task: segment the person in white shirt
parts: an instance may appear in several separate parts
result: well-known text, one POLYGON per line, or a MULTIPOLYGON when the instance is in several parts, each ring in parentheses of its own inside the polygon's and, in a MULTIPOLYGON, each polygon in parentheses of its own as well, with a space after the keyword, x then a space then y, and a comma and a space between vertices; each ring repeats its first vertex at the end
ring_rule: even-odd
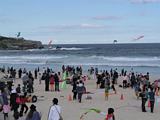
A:
POLYGON ((60 120, 61 114, 61 108, 58 104, 58 100, 59 99, 55 98, 53 100, 53 106, 51 106, 49 112, 48 116, 48 120, 60 120))

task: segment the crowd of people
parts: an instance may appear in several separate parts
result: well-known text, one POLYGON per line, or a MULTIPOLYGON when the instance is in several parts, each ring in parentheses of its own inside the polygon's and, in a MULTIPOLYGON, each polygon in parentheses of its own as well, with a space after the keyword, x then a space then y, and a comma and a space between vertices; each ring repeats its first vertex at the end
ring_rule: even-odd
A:
MULTIPOLYGON (((72 86, 73 100, 78 100, 79 103, 81 103, 83 94, 87 93, 85 83, 91 74, 96 77, 96 89, 104 89, 105 96, 105 100, 108 100, 110 91, 112 89, 116 95, 117 91, 115 86, 120 85, 118 86, 124 89, 127 90, 127 88, 132 88, 135 92, 137 99, 141 98, 142 102, 141 109, 142 107, 142 112, 146 112, 145 104, 149 98, 151 113, 154 113, 155 94, 159 90, 159 86, 154 83, 150 82, 149 72, 145 75, 137 73, 135 73, 132 68, 129 72, 123 69, 118 73, 118 69, 112 69, 108 72, 107 70, 100 71, 96 68, 91 67, 88 71, 89 75, 84 75, 83 72, 82 67, 64 66, 63 64, 62 68, 62 72, 56 72, 49 68, 43 68, 41 71, 39 67, 32 71, 27 71, 24 67, 24 69, 21 68, 17 70, 12 67, 5 70, 5 68, 0 68, 0 72, 8 74, 8 78, 12 78, 12 81, 8 82, 7 86, 0 84, 1 88, 0 99, 0 107, 4 114, 4 120, 6 120, 8 116, 8 113, 10 110, 13 111, 13 116, 15 120, 17 120, 21 117, 26 116, 26 120, 40 120, 41 116, 39 112, 37 112, 36 107, 33 103, 30 107, 30 111, 26 103, 27 102, 31 101, 27 94, 34 93, 34 80, 39 80, 39 84, 41 84, 41 81, 44 80, 45 87, 44 89, 46 92, 51 91, 60 92, 60 83, 65 82, 72 86), (12 84, 16 80, 16 76, 22 80, 22 84, 18 84, 17 88, 12 90, 12 84), (120 75, 124 81, 121 82, 117 81, 120 75), (9 100, 7 99, 9 95, 9 100)), ((48 120, 58 120, 62 119, 61 112, 61 108, 58 104, 58 99, 54 97, 53 101, 53 106, 49 109, 48 120)), ((108 111, 108 115, 106 116, 106 120, 109 120, 110 114, 113 116, 112 120, 115 120, 115 116, 112 115, 114 111, 111 107, 108 111)))

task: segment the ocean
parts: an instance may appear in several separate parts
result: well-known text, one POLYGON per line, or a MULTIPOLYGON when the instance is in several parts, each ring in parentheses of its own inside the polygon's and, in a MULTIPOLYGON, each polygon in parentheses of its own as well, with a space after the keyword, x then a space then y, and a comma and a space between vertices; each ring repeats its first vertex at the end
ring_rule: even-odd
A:
POLYGON ((6 66, 4 67, 13 66, 16 68, 22 68, 26 67, 28 69, 34 69, 34 68, 39 66, 40 68, 45 67, 50 67, 54 69, 55 70, 60 70, 62 65, 67 65, 80 66, 80 65, 86 70, 92 66, 97 67, 101 70, 110 70, 111 68, 115 69, 116 68, 119 70, 123 68, 124 68, 129 71, 133 68, 135 72, 139 72, 144 73, 149 72, 156 75, 160 74, 160 43, 148 43, 144 44, 140 43, 142 44, 86 44, 56 45, 62 47, 61 49, 56 50, 54 45, 52 49, 48 49, 47 44, 44 49, 19 50, 0 50, 0 66, 6 66))

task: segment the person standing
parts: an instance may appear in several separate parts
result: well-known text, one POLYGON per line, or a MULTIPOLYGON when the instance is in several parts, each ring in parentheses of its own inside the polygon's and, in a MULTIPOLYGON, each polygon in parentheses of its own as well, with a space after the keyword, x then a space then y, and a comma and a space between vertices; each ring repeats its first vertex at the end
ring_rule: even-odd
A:
POLYGON ((35 78, 36 79, 37 79, 38 73, 37 69, 36 68, 34 72, 35 78))
POLYGON ((29 76, 28 85, 28 91, 29 93, 33 93, 34 91, 33 85, 34 83, 34 79, 32 75, 29 76))
POLYGON ((50 108, 48 115, 48 120, 62 120, 61 112, 61 108, 58 104, 58 99, 56 98, 54 98, 52 102, 53 102, 53 104, 50 108))
POLYGON ((145 103, 146 105, 147 98, 148 94, 147 96, 147 91, 145 87, 144 86, 142 93, 141 92, 142 96, 141 94, 142 100, 142 112, 146 112, 145 103))
POLYGON ((77 98, 77 82, 75 80, 73 83, 73 90, 72 88, 73 96, 73 100, 76 100, 77 98))
POLYGON ((21 98, 21 106, 20 113, 20 117, 23 116, 23 111, 24 113, 26 114, 28 110, 28 106, 26 104, 27 100, 26 95, 27 97, 27 93, 24 93, 23 97, 22 95, 21 98), (24 111, 24 107, 25 108, 25 112, 24 111))
POLYGON ((30 110, 25 120, 41 120, 41 116, 39 112, 36 110, 36 106, 32 104, 30 107, 30 110))
POLYGON ((153 113, 155 100, 155 91, 154 93, 152 86, 150 89, 151 91, 149 93, 149 97, 150 103, 151 113, 153 113))
POLYGON ((106 83, 105 86, 105 100, 108 100, 109 92, 110 87, 110 83, 106 83))
POLYGON ((84 85, 82 81, 80 81, 77 87, 77 90, 79 103, 81 103, 83 93, 85 93, 85 89, 84 85))
POLYGON ((60 80, 57 73, 56 72, 54 76, 55 84, 55 91, 59 91, 59 82, 60 80))
POLYGON ((105 120, 115 120, 114 111, 114 109, 112 108, 108 108, 108 114, 106 116, 105 120))
POLYGON ((19 78, 21 78, 22 74, 22 70, 21 67, 18 71, 19 78))
POLYGON ((23 92, 27 92, 27 83, 29 80, 29 78, 28 73, 24 73, 22 76, 23 88, 23 92))
POLYGON ((8 101, 7 95, 4 91, 3 89, 1 90, 1 94, 3 101, 3 108, 4 120, 6 120, 8 118, 8 114, 10 110, 10 107, 8 101))
POLYGON ((41 84, 42 76, 40 72, 38 74, 39 84, 41 84))
POLYGON ((55 81, 54 74, 53 72, 50 76, 49 81, 50 79, 50 91, 54 91, 54 85, 55 81))
POLYGON ((47 73, 45 77, 45 91, 49 91, 49 73, 47 73))
POLYGON ((12 90, 11 93, 10 98, 10 102, 11 110, 13 110, 13 115, 16 120, 19 118, 19 112, 18 111, 19 105, 16 101, 16 99, 18 96, 17 92, 15 91, 17 90, 12 90))
POLYGON ((136 81, 136 78, 134 73, 132 73, 130 81, 131 81, 131 86, 133 89, 136 81))

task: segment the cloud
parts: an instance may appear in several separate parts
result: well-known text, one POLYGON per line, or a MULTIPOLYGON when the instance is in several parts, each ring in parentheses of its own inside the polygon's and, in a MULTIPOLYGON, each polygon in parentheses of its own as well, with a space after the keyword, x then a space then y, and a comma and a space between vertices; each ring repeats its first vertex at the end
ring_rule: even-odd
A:
POLYGON ((141 4, 154 3, 160 3, 160 0, 130 0, 132 4, 133 3, 138 4, 140 3, 141 4))
POLYGON ((90 24, 82 24, 81 23, 80 28, 85 29, 94 29, 105 28, 105 26, 103 25, 90 24))
POLYGON ((100 29, 108 27, 104 25, 90 24, 85 24, 87 23, 83 24, 79 24, 67 25, 62 25, 48 26, 44 26, 38 27, 41 29, 54 30, 58 31, 65 30, 69 30, 84 29, 100 29))
POLYGON ((121 17, 115 16, 96 16, 91 19, 98 20, 117 20, 121 19, 121 17))

